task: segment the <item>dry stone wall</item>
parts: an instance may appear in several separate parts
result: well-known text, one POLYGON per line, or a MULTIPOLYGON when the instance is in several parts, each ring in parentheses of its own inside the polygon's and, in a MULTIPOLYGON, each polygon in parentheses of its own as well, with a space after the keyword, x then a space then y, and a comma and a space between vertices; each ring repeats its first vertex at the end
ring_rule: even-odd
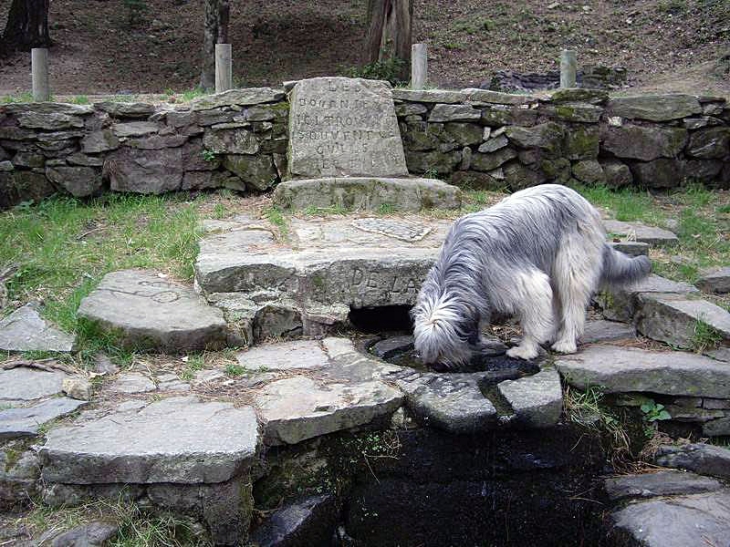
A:
MULTIPOLYGON (((563 90, 548 96, 506 94, 477 88, 458 91, 416 91, 395 89, 393 96, 409 174, 429 174, 462 186, 517 189, 546 182, 600 184, 616 187, 633 185, 652 188, 672 188, 693 180, 717 187, 730 187, 730 107, 723 98, 676 94, 611 97, 605 92, 585 89, 563 90)), ((108 191, 146 193, 227 188, 243 192, 266 191, 288 176, 287 151, 290 143, 289 104, 285 90, 259 88, 234 90, 202 98, 185 105, 101 102, 93 105, 50 103, 19 103, 0 106, 0 209, 61 192, 81 198, 108 191)))
POLYGON ((467 89, 460 91, 425 91, 395 90, 394 97, 410 173, 429 173, 458 185, 489 189, 504 188, 515 190, 545 182, 599 184, 617 187, 633 185, 651 188, 673 188, 692 180, 718 187, 730 187, 730 107, 723 98, 690 96, 681 94, 610 97, 607 92, 583 89, 564 90, 545 96, 508 94, 480 89, 467 89))
POLYGON ((289 108, 284 91, 265 88, 235 90, 197 100, 183 106, 101 102, 90 106, 53 103, 11 104, 0 106, 0 209, 31 199, 37 200, 57 192, 64 192, 77 197, 94 196, 106 190, 151 194, 182 190, 200 190, 214 188, 228 188, 238 191, 266 191, 278 182, 286 168, 287 129, 289 108))

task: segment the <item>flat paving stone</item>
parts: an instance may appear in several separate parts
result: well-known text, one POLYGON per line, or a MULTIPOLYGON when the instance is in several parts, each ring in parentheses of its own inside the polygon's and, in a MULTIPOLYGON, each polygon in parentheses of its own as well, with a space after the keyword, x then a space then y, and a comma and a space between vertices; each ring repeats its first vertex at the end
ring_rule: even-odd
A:
POLYGON ((451 221, 404 217, 404 222, 426 226, 432 230, 421 239, 409 242, 390 235, 362 230, 353 225, 353 219, 335 217, 323 219, 291 219, 289 223, 289 239, 285 242, 275 241, 269 231, 262 237, 262 231, 243 221, 235 229, 207 235, 200 242, 200 250, 195 267, 198 286, 213 301, 215 293, 241 293, 249 296, 277 289, 280 299, 297 302, 304 317, 309 309, 317 310, 336 304, 358 308, 376 306, 414 304, 422 281, 433 264, 451 221))
POLYGON ((680 446, 666 445, 659 447, 656 456, 656 463, 661 466, 684 469, 703 475, 712 475, 724 479, 730 479, 730 450, 724 447, 700 443, 694 443, 680 446))
POLYGON ((265 370, 276 371, 298 369, 315 369, 324 367, 328 364, 329 358, 317 341, 307 340, 303 341, 295 341, 261 346, 257 346, 247 351, 238 353, 236 357, 239 363, 247 369, 260 371, 265 370))
POLYGON ((66 353, 74 350, 75 337, 56 328, 51 325, 41 317, 34 305, 27 304, 12 313, 0 321, 0 351, 39 351, 62 352, 66 353))
POLYGON ((205 303, 192 288, 158 277, 153 271, 125 270, 107 274, 96 289, 87 297, 82 300, 78 313, 80 317, 96 322, 120 336, 123 343, 132 346, 175 352, 189 351, 224 347, 226 339, 226 323, 220 310, 205 303))
POLYGON ((156 390, 157 387, 154 381, 144 374, 135 372, 121 374, 111 385, 109 390, 113 392, 130 394, 150 392, 156 390))
POLYGON ((604 220, 603 223, 607 233, 629 238, 631 240, 649 244, 653 246, 673 246, 679 243, 677 236, 671 231, 653 226, 648 226, 641 223, 631 223, 613 220, 604 220))
POLYGON ((627 241, 619 241, 617 242, 609 242, 609 244, 612 248, 629 256, 635 257, 638 256, 648 256, 650 245, 646 243, 627 241))
POLYGON ((311 438, 371 423, 375 419, 388 416, 401 406, 404 397, 400 391, 381 381, 358 382, 350 384, 340 383, 322 383, 307 377, 300 376, 272 382, 259 391, 253 398, 263 424, 265 441, 272 445, 295 444, 311 438))
POLYGON ((668 498, 634 503, 614 513, 612 517, 616 528, 623 530, 639 544, 648 547, 681 547, 711 545, 725 546, 730 535, 730 488, 711 493, 668 498))
POLYGON ((612 321, 598 320, 586 322, 584 333, 580 340, 584 344, 630 339, 636 339, 636 329, 633 325, 626 323, 612 321))
POLYGON ((725 399, 730 398, 730 367, 723 363, 697 354, 680 352, 658 352, 605 345, 596 345, 588 347, 573 355, 559 357, 555 363, 556 368, 569 384, 580 389, 599 387, 610 393, 642 392, 695 397, 705 397, 725 399))
POLYGON ((499 391, 515 412, 517 423, 530 427, 540 428, 545 427, 551 427, 557 424, 560 419, 562 408, 562 390, 560 380, 560 376, 556 370, 544 370, 536 374, 515 380, 506 380, 498 385, 499 391))
POLYGON ((134 484, 171 483, 191 484, 224 482, 236 476, 251 464, 256 454, 259 442, 258 425, 255 413, 251 407, 234 408, 232 403, 202 402, 194 397, 176 397, 121 411, 117 410, 101 418, 84 420, 83 414, 76 424, 51 429, 44 446, 39 451, 43 467, 43 477, 46 482, 74 484, 97 484, 130 483, 134 484))
POLYGON ((499 425, 499 417, 496 406, 480 391, 479 383, 483 375, 478 373, 471 374, 467 373, 433 374, 424 372, 416 377, 399 380, 395 383, 407 394, 407 405, 422 423, 456 434, 474 433, 494 429, 499 425))
POLYGON ((730 293, 730 267, 724 267, 706 274, 704 275, 697 281, 696 286, 705 293, 714 294, 725 294, 730 293))
POLYGON ((641 294, 639 298, 639 309, 636 316, 637 329, 647 337, 664 342, 672 346, 683 348, 693 348, 696 338, 696 328, 699 320, 712 327, 724 340, 730 340, 730 313, 716 304, 703 300, 686 298, 675 295, 649 294, 641 294))
POLYGON ((18 367, 7 370, 0 370, 0 401, 28 401, 56 395, 63 391, 63 380, 70 377, 66 373, 59 371, 48 372, 28 367, 18 367))
POLYGON ((638 295, 654 294, 658 293, 667 294, 686 295, 699 293, 697 288, 687 283, 674 281, 652 274, 642 281, 630 286, 610 290, 607 297, 599 298, 605 318, 615 321, 631 322, 639 306, 638 295))
POLYGON ((723 488, 723 484, 713 478, 686 472, 674 471, 660 471, 655 473, 644 473, 636 475, 627 475, 608 478, 604 483, 608 495, 611 500, 615 500, 627 498, 644 498, 661 496, 680 495, 714 492, 723 488))
POLYGON ((0 440, 4 440, 22 437, 32 437, 37 435, 41 425, 71 413, 83 406, 86 402, 64 397, 50 399, 27 407, 0 410, 0 440))

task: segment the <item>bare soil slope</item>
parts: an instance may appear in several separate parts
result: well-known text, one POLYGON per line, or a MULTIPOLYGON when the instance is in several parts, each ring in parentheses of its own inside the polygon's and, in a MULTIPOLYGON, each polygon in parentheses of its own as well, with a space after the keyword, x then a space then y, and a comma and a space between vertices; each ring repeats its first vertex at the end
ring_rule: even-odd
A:
MULTIPOLYGON (((478 85, 498 69, 541 72, 557 68, 560 48, 568 46, 578 49, 579 63, 627 67, 631 86, 665 90, 730 94, 730 0, 583 0, 579 2, 532 0, 520 2, 484 0, 415 0, 415 38, 429 45, 431 82, 441 87, 461 87, 478 85)), ((52 0, 50 13, 51 33, 55 43, 51 53, 53 90, 58 94, 183 91, 197 86, 202 32, 202 0, 52 0), (148 9, 137 14, 138 21, 131 25, 128 6, 136 1, 148 9)), ((353 0, 307 2, 292 0, 251 0, 232 3, 231 40, 234 50, 235 77, 237 85, 277 85, 283 80, 322 75, 349 74, 360 65, 364 42, 366 2, 353 0)), ((0 61, 0 95, 30 90, 30 54, 18 54, 0 61)), ((4 21, 11 0, 0 0, 0 28, 4 28, 4 21)))

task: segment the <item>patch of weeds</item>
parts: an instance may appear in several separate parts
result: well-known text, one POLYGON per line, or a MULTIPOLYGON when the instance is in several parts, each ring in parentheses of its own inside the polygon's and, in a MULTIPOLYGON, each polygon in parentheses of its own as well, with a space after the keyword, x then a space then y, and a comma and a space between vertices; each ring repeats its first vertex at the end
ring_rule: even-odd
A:
POLYGON ((234 377, 239 377, 246 374, 246 370, 243 366, 236 364, 228 364, 225 368, 225 373, 229 376, 234 377))
POLYGON ((614 212, 616 220, 625 221, 641 221, 653 224, 662 224, 664 219, 664 214, 656 207, 650 194, 632 189, 615 190, 604 185, 588 186, 579 185, 574 188, 594 205, 604 207, 614 212))
POLYGON ((400 76, 406 66, 406 61, 395 57, 390 58, 362 66, 358 68, 352 68, 345 71, 347 76, 357 78, 381 80, 387 80, 393 85, 407 84, 407 81, 402 79, 400 76))
POLYGON ((136 27, 142 24, 145 20, 145 18, 149 10, 149 7, 146 0, 123 0, 123 4, 126 11, 128 27, 136 27))
POLYGON ((434 168, 429 168, 424 172, 423 176, 424 178, 433 179, 439 179, 439 175, 437 170, 434 168))
POLYGON ((387 203, 382 203, 378 208, 378 214, 383 215, 387 215, 394 214, 396 210, 395 206, 393 204, 387 203))
POLYGON ((717 213, 722 214, 730 214, 730 205, 724 205, 716 208, 717 213))
POLYGON ((211 150, 206 148, 201 151, 201 156, 206 162, 211 163, 215 161, 216 159, 216 153, 211 150))
POLYGON ((83 105, 90 104, 90 101, 87 96, 83 95, 78 95, 73 97, 68 101, 72 104, 74 104, 83 105))
POLYGON ((181 94, 182 99, 184 102, 188 102, 192 100, 206 95, 206 91, 199 87, 194 89, 185 91, 181 94))
POLYGON ((187 356, 187 359, 185 369, 181 372, 180 376, 181 380, 188 382, 195 378, 195 373, 204 369, 205 367, 205 359, 203 355, 199 354, 192 354, 187 356))
POLYGON ((687 0, 661 0, 657 5, 657 10, 660 12, 675 15, 679 14, 684 13, 688 10, 687 0))
POLYGON ((711 325, 705 322, 702 318, 698 318, 695 322, 693 329, 693 335, 691 341, 692 349, 698 353, 701 353, 707 350, 716 348, 723 341, 723 334, 711 325))
POLYGON ((594 386, 589 386, 586 390, 581 391, 571 387, 566 387, 564 401, 566 416, 570 422, 579 424, 585 427, 607 435, 610 439, 613 458, 619 460, 631 454, 630 439, 628 434, 622 423, 612 410, 604 404, 604 394, 602 390, 594 386))
POLYGON ((34 102, 32 92, 24 92, 16 95, 7 95, 0 98, 0 104, 23 103, 27 103, 34 102))
POLYGON ((287 240, 289 236, 289 230, 287 221, 281 209, 277 207, 273 206, 264 210, 263 215, 270 222, 277 227, 282 238, 282 239, 287 240))

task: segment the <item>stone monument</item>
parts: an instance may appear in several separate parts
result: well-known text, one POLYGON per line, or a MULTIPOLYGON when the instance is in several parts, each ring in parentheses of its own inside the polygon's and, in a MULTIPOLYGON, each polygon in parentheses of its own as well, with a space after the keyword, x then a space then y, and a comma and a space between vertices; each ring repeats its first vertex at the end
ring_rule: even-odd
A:
POLYGON ((288 168, 289 180, 278 185, 273 198, 280 207, 295 209, 309 207, 339 207, 351 210, 372 210, 385 206, 396 211, 418 211, 424 208, 458 208, 460 204, 459 189, 437 180, 409 177, 389 82, 337 77, 323 77, 299 81, 294 85, 290 97, 288 168))

